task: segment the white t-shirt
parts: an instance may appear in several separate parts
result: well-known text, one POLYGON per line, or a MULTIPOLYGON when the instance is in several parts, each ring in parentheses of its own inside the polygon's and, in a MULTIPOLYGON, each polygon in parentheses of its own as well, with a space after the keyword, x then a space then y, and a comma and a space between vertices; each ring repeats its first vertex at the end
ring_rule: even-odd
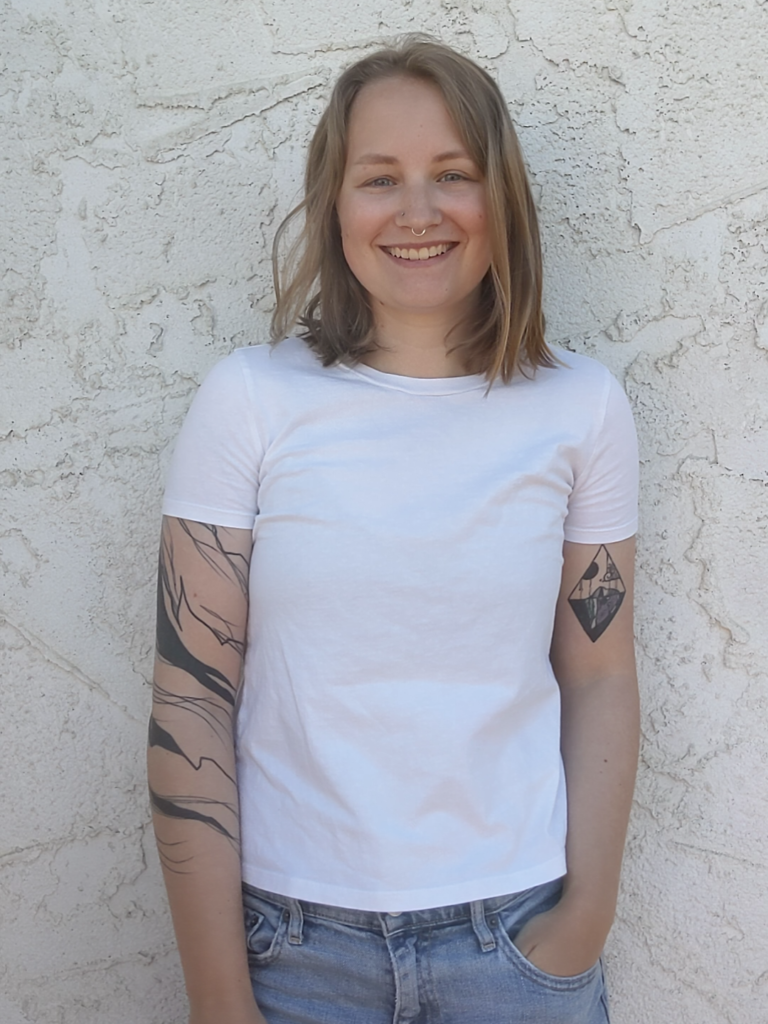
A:
POLYGON ((277 346, 242 348, 214 367, 194 401, 176 446, 163 509, 166 515, 253 531, 247 656, 237 734, 244 881, 295 898, 371 910, 421 909, 519 891, 565 873, 566 803, 559 743, 559 692, 548 658, 565 540, 598 546, 630 537, 636 531, 637 459, 633 421, 624 392, 603 365, 582 356, 557 352, 564 365, 491 387, 481 375, 442 379, 403 378, 362 366, 324 368, 302 340, 288 339, 277 346))

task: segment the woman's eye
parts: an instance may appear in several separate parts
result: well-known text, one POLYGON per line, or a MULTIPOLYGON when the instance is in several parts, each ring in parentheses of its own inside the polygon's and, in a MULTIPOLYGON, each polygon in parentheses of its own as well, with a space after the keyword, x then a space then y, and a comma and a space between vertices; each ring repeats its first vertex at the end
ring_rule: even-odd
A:
POLYGON ((383 176, 374 179, 368 182, 368 185, 377 187, 388 186, 392 184, 392 179, 383 176))
POLYGON ((447 172, 442 176, 441 180, 450 182, 463 181, 467 180, 465 176, 458 172, 447 172))

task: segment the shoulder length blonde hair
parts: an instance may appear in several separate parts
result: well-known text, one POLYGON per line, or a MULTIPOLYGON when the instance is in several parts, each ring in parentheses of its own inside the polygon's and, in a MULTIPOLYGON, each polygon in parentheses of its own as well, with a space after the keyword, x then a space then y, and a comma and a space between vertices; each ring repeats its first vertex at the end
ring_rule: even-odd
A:
POLYGON ((470 322, 464 322, 461 354, 468 373, 485 373, 490 383, 498 376, 508 383, 517 368, 534 370, 539 366, 552 366, 556 362, 545 341, 542 307, 542 262, 537 217, 520 147, 503 96, 493 79, 475 63, 450 48, 427 38, 410 36, 357 62, 341 73, 311 141, 306 166, 304 199, 281 223, 274 242, 273 263, 276 297, 271 336, 275 343, 296 329, 327 367, 342 360, 353 363, 377 347, 373 319, 366 292, 349 269, 343 253, 336 203, 345 171, 348 127, 352 105, 363 86, 385 78, 410 77, 436 86, 471 157, 483 173, 487 194, 492 261, 481 287, 480 300, 470 322), (286 234, 296 218, 303 216, 303 226, 283 261, 280 256, 286 234))

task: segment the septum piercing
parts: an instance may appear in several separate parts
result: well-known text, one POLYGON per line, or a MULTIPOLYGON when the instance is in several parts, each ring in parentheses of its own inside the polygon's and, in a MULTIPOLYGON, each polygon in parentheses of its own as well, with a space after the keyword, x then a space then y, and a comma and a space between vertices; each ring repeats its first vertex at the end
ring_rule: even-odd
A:
MULTIPOLYGON (((421 237, 425 234, 427 229, 425 227, 421 232, 417 232, 411 227, 412 234, 417 237, 421 237)), ((402 210, 401 216, 404 217, 406 216, 406 212, 402 210)))

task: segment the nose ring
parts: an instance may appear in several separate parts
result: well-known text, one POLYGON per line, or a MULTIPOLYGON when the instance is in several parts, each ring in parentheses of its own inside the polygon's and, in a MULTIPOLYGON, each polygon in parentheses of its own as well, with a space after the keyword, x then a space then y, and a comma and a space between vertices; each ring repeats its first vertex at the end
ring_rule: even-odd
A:
MULTIPOLYGON (((411 227, 412 234, 417 237, 421 237, 425 234, 427 229, 425 227, 421 232, 417 232, 411 227)), ((401 216, 404 217, 406 216, 406 212, 402 210, 401 216)))

